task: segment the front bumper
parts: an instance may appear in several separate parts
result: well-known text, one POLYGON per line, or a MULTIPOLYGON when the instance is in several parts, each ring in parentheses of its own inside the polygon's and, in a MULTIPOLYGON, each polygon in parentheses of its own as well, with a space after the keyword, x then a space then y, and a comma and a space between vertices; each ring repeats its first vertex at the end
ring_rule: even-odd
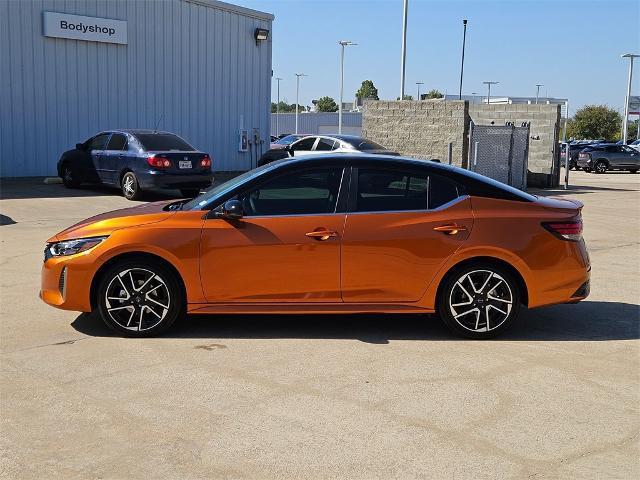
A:
POLYGON ((196 173, 190 173, 180 174, 164 172, 156 170, 148 170, 137 175, 139 184, 143 188, 185 189, 188 188, 206 188, 210 187, 213 180, 213 174, 210 170, 196 173))
POLYGON ((92 310, 90 297, 91 293, 91 285, 95 271, 99 268, 91 251, 74 255, 50 258, 43 263, 41 274, 41 287, 39 296, 46 303, 59 309, 87 312, 92 310))

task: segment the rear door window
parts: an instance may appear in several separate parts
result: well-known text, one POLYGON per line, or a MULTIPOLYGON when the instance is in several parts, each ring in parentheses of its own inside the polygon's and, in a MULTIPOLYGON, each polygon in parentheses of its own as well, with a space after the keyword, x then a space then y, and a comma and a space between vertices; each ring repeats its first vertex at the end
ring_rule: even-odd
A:
POLYGON ((360 168, 358 172, 357 189, 355 205, 355 210, 359 212, 373 212, 419 210, 427 210, 428 174, 418 174, 408 171, 403 171, 382 169, 360 168))
POLYGON ((456 183, 447 178, 432 174, 429 178, 429 196, 428 209, 436 209, 454 200, 460 195, 456 183))
POLYGON ((127 139, 125 135, 121 134, 113 134, 110 139, 107 146, 106 150, 114 150, 119 151, 127 149, 127 139))
POLYGON ((300 140, 299 141, 292 144, 294 151, 311 151, 316 141, 317 137, 308 137, 300 140))
POLYGON ((320 138, 317 145, 315 149, 317 151, 330 151, 334 149, 335 147, 335 140, 326 138, 320 138))
POLYGON ((149 134, 137 134, 136 137, 143 148, 147 151, 195 151, 194 147, 190 145, 178 136, 171 134, 155 134, 151 133, 149 134))

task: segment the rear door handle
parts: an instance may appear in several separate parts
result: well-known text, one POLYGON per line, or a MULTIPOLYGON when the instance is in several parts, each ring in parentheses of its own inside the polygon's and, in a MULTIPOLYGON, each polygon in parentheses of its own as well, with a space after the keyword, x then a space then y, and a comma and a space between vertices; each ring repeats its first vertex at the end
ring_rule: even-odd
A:
POLYGON ((313 238, 320 241, 325 241, 333 237, 337 237, 337 232, 324 229, 318 229, 311 232, 304 234, 308 237, 313 238))
POLYGON ((442 225, 434 227, 434 230, 440 232, 444 233, 448 235, 455 235, 463 231, 467 231, 467 228, 465 226, 453 224, 448 224, 446 225, 442 225))

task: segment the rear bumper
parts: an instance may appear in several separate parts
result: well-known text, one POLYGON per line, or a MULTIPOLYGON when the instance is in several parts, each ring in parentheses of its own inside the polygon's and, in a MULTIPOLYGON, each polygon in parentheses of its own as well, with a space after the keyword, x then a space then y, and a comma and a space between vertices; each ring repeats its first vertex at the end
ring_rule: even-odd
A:
POLYGON ((139 183, 142 188, 160 188, 171 189, 194 188, 208 188, 211 184, 213 180, 213 173, 209 171, 198 173, 177 174, 164 172, 155 170, 151 170, 137 174, 139 183))
POLYGON ((577 166, 581 168, 586 168, 584 167, 590 168, 592 162, 590 158, 588 159, 582 159, 578 158, 576 161, 577 166))

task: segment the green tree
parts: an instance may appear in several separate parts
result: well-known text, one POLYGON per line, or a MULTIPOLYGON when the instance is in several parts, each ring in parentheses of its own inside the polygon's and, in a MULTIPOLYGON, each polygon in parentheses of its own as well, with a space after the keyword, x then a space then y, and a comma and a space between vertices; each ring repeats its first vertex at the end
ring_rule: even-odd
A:
POLYGON ((337 104, 334 99, 328 96, 320 97, 316 102, 316 107, 319 112, 336 112, 339 108, 337 104))
MULTIPOLYGON (((278 110, 277 106, 275 102, 271 102, 271 112, 275 114, 279 110, 279 113, 295 113, 295 104, 288 104, 284 101, 280 101, 278 110)), ((299 105, 299 112, 305 111, 306 107, 299 105)))
POLYGON ((367 98, 372 99, 379 100, 378 91, 374 84, 371 80, 364 80, 356 93, 356 97, 363 99, 367 98))
POLYGON ((432 99, 443 98, 444 96, 440 91, 436 89, 433 89, 429 91, 425 96, 426 99, 432 99))
POLYGON ((622 120, 621 116, 616 110, 612 109, 605 105, 587 105, 577 111, 572 119, 570 119, 567 128, 567 136, 578 139, 600 139, 613 140, 619 137, 622 120))
MULTIPOLYGON (((413 100, 413 96, 411 95, 409 95, 405 94, 403 98, 403 100, 413 100)), ((400 97, 396 97, 396 100, 400 100, 400 97)))

